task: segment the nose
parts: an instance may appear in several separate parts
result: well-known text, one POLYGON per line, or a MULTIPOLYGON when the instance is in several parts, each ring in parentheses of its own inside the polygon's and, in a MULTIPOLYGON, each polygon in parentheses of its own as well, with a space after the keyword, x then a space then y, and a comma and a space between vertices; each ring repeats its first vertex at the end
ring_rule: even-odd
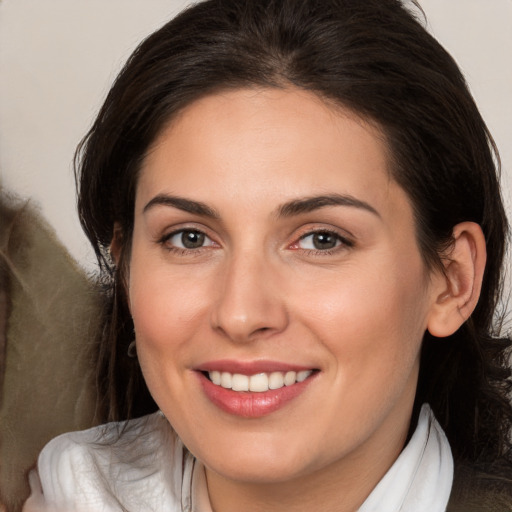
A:
POLYGON ((281 280, 278 269, 271 265, 261 254, 257 255, 242 254, 227 261, 220 279, 220 286, 216 295, 216 300, 212 310, 211 322, 212 328, 234 342, 241 343, 252 341, 259 338, 272 336, 285 330, 289 321, 289 317, 284 299, 283 288, 280 284, 281 280))

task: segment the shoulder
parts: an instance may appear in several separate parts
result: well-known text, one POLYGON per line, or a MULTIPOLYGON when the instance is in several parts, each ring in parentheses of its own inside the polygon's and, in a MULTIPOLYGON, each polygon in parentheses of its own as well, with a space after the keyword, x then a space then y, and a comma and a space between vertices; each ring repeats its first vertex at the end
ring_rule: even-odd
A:
POLYGON ((512 463, 504 459, 499 459, 491 463, 475 465, 460 463, 455 465, 453 488, 447 512, 512 512, 512 463))
POLYGON ((157 413, 123 423, 112 423, 83 431, 64 434, 49 442, 38 457, 37 474, 31 477, 32 495, 27 504, 38 502, 45 505, 37 508, 26 506, 26 510, 38 510, 95 511, 140 510, 140 504, 145 503, 145 510, 157 510, 162 502, 172 503, 172 497, 179 496, 181 488, 183 458, 185 454, 185 449, 162 414, 157 413))

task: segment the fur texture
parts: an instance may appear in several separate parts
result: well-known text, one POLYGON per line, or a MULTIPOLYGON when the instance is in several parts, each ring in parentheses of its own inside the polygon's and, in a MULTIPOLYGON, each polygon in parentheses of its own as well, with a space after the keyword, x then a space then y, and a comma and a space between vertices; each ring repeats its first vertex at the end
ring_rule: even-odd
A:
POLYGON ((0 493, 8 511, 17 511, 28 494, 26 475, 44 444, 53 437, 65 431, 86 428, 94 424, 93 414, 95 397, 92 358, 100 307, 100 294, 84 271, 77 266, 40 214, 28 203, 23 203, 2 196, 0 201, 0 493))

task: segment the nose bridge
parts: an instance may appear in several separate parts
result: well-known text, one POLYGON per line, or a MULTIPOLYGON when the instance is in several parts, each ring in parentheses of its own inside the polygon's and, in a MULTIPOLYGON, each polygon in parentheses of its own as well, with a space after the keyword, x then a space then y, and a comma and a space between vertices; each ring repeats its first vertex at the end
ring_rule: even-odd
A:
POLYGON ((259 336, 268 336, 281 331, 286 327, 288 320, 285 304, 278 287, 278 270, 266 255, 262 249, 235 252, 228 258, 223 269, 222 282, 212 314, 212 326, 234 341, 240 342, 249 341, 259 336))

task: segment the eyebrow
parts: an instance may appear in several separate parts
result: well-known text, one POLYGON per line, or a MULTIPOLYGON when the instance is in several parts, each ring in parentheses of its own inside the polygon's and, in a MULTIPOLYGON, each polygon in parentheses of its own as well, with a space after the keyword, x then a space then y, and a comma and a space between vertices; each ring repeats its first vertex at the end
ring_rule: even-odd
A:
MULTIPOLYGON (((333 194, 329 194, 296 199, 283 204, 277 210, 277 217, 290 217, 314 211, 325 207, 334 206, 346 206, 358 208, 365 210, 375 215, 380 218, 378 211, 369 204, 353 197, 349 195, 333 194)), ((188 199, 182 197, 165 194, 159 194, 149 201, 145 206, 143 210, 144 213, 156 206, 166 206, 175 208, 193 214, 214 219, 220 219, 219 213, 214 209, 202 202, 188 199)))
POLYGON ((164 194, 159 194, 149 201, 145 206, 142 213, 145 213, 152 208, 159 205, 173 207, 186 212, 197 215, 214 219, 220 219, 218 212, 204 203, 197 201, 191 200, 176 196, 164 194))
POLYGON ((332 206, 346 206, 358 208, 365 210, 375 215, 380 218, 381 217, 378 211, 369 204, 353 197, 349 195, 333 194, 324 195, 308 197, 291 201, 284 204, 278 209, 278 215, 282 217, 288 217, 307 213, 322 208, 332 206))

